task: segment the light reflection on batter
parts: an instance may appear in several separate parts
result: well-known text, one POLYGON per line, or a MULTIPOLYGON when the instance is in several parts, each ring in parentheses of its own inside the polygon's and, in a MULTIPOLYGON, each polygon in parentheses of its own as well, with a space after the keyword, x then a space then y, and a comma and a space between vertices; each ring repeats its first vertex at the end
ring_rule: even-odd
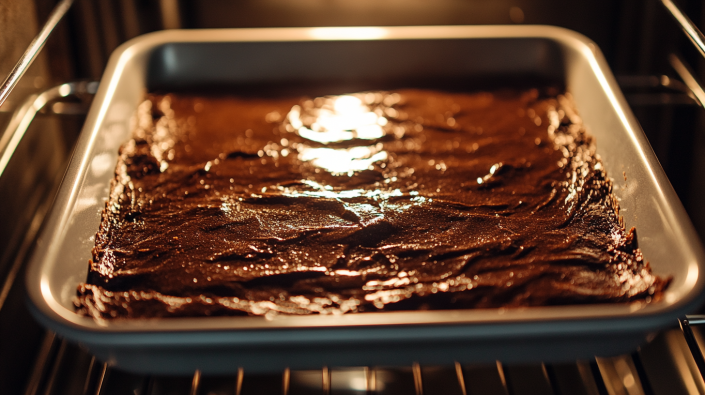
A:
POLYGON ((383 126, 387 125, 387 119, 375 112, 358 97, 350 95, 325 98, 321 106, 315 108, 303 109, 297 105, 292 108, 287 117, 291 129, 305 139, 325 144, 355 139, 372 140, 383 137, 385 133, 383 126))
POLYGON ((357 172, 374 169, 375 163, 387 161, 388 156, 381 143, 370 145, 368 141, 383 138, 386 134, 385 127, 389 122, 383 115, 390 107, 385 108, 383 96, 363 95, 347 95, 327 97, 305 102, 302 106, 294 105, 287 116, 287 131, 296 133, 312 143, 330 145, 334 143, 347 143, 345 148, 315 147, 304 144, 298 146, 299 160, 311 163, 315 166, 326 170, 334 175, 346 175, 351 177, 357 172), (362 144, 356 145, 354 140, 363 140, 362 144))
POLYGON ((384 161, 388 157, 386 151, 379 151, 373 147, 355 147, 348 149, 314 148, 299 148, 299 159, 304 162, 310 162, 316 166, 327 170, 335 175, 347 174, 348 176, 352 176, 354 172, 372 169, 375 162, 384 161))

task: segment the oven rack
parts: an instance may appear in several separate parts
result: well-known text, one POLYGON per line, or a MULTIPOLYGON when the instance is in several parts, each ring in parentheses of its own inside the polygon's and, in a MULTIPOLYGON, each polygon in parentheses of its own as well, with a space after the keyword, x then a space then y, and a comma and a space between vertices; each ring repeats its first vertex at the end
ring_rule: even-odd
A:
MULTIPOLYGON (((684 318, 679 318, 679 324, 690 351, 700 373, 701 377, 705 377, 705 358, 702 351, 698 337, 698 333, 692 328, 705 325, 705 315, 700 315, 689 315, 684 318)), ((700 54, 705 58, 705 36, 698 28, 676 5, 672 0, 661 0, 661 2, 673 17, 683 31, 700 54)), ((669 62, 691 92, 690 96, 694 98, 701 107, 705 108, 705 91, 687 64, 682 61, 680 57, 675 54, 669 54, 669 62)))
POLYGON ((129 373, 100 362, 80 347, 59 338, 52 333, 46 333, 26 395, 53 394, 98 395, 130 394, 137 395, 280 395, 341 395, 345 394, 390 395, 532 395, 536 394, 615 395, 695 394, 705 391, 702 380, 698 380, 697 369, 688 358, 686 344, 676 329, 661 334, 648 345, 632 355, 562 363, 541 363, 518 365, 504 364, 500 362, 480 365, 377 367, 322 368, 318 370, 296 371, 285 370, 275 374, 251 374, 241 369, 234 374, 226 376, 206 376, 197 371, 191 376, 151 376, 129 373))

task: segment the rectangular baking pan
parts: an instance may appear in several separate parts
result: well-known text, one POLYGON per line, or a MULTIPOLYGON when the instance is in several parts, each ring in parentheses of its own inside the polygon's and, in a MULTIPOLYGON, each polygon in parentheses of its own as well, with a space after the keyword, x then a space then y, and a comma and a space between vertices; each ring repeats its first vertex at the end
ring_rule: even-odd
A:
POLYGON ((27 285, 32 311, 39 321, 66 338, 83 344, 100 358, 128 370, 156 373, 231 372, 240 367, 252 371, 348 366, 464 363, 499 359, 506 362, 536 360, 555 361, 630 353, 658 329, 676 324, 677 317, 693 310, 703 301, 703 250, 689 219, 618 88, 599 49, 586 37, 565 29, 542 26, 435 27, 251 29, 231 30, 165 31, 142 36, 121 46, 111 57, 60 190, 28 270, 27 285), (75 314, 72 303, 77 284, 84 280, 120 145, 129 139, 133 114, 146 91, 215 88, 232 92, 262 88, 262 92, 288 87, 315 94, 399 87, 429 87, 482 88, 486 81, 502 84, 552 83, 563 86, 572 96, 588 130, 596 137, 599 153, 614 183, 627 227, 637 226, 641 249, 657 275, 674 277, 664 297, 660 302, 501 309, 362 313, 338 316, 217 317, 98 321, 75 314))

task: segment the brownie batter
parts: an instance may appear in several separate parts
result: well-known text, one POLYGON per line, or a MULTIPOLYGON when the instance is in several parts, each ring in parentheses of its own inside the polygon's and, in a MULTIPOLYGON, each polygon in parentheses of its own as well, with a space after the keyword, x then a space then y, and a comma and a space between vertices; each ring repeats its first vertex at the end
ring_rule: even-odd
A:
POLYGON ((636 232, 623 227, 609 178, 567 95, 546 95, 537 90, 459 94, 434 91, 402 90, 313 98, 270 99, 150 94, 139 107, 132 139, 123 145, 98 233, 86 283, 80 285, 75 303, 78 313, 99 319, 179 316, 303 314, 331 314, 399 310, 484 308, 655 300, 669 282, 652 274, 637 245, 636 232))

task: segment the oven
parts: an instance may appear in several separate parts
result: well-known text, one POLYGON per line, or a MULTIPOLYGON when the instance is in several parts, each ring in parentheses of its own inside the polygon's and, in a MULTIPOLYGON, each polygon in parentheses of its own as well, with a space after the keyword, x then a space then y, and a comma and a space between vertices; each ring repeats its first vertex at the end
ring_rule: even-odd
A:
MULTIPOLYGON (((118 45, 141 34, 163 29, 262 27, 526 24, 558 25, 581 32, 598 43, 700 236, 705 235, 705 206, 702 202, 705 191, 705 93, 698 81, 705 81, 702 34, 690 28, 686 15, 697 26, 705 25, 705 1, 636 0, 601 0, 568 2, 556 0, 388 0, 303 0, 295 2, 280 0, 198 0, 75 0, 54 30, 41 53, 0 109, 0 315, 0 388, 3 394, 200 394, 329 394, 504 394, 509 395, 564 394, 704 394, 701 322, 701 316, 673 317, 673 327, 653 335, 649 342, 632 354, 575 361, 541 361, 519 364, 498 361, 488 364, 435 366, 323 366, 315 370, 285 370, 265 374, 249 372, 234 366, 230 375, 214 376, 197 372, 180 376, 141 375, 124 371, 97 359, 79 345, 67 341, 38 325, 27 311, 24 278, 25 265, 63 175, 108 56, 118 45)), ((15 41, 4 50, 0 71, 5 77, 43 23, 58 15, 51 11, 69 1, 34 0, 21 7, 12 2, 0 3, 6 18, 4 35, 15 41)))

